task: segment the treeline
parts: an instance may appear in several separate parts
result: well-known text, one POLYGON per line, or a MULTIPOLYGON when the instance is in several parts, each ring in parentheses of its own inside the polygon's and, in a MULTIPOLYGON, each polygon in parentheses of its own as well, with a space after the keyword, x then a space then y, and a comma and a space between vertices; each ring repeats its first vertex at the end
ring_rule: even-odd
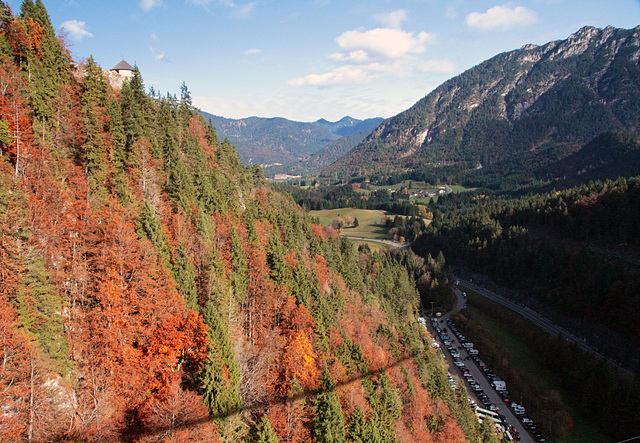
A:
POLYGON ((513 199, 465 195, 443 197, 431 208, 434 212, 434 221, 413 245, 414 250, 424 256, 442 251, 449 262, 490 276, 497 284, 520 291, 520 301, 542 309, 546 306, 552 306, 565 317, 581 320, 575 324, 581 336, 587 337, 605 353, 621 361, 628 367, 638 369, 637 353, 629 352, 628 346, 635 350, 640 342, 640 331, 633 313, 640 309, 640 271, 638 257, 639 230, 636 221, 640 213, 640 178, 595 183, 567 190, 513 199), (595 331, 594 325, 603 325, 619 334, 610 337, 595 331))
POLYGON ((444 360, 423 344, 423 331, 415 319, 420 307, 417 279, 427 281, 439 271, 410 253, 376 254, 357 250, 331 228, 314 225, 290 197, 270 190, 259 167, 244 168, 230 142, 219 140, 214 129, 193 109, 188 89, 184 85, 179 96, 146 91, 139 70, 118 89, 111 87, 102 70, 92 59, 76 64, 54 32, 42 2, 25 0, 17 17, 0 1, 0 361, 0 440, 21 441, 349 441, 478 441, 484 437, 464 396, 449 389, 444 360))
POLYGON ((572 343, 568 343, 561 337, 551 337, 523 320, 519 315, 484 298, 469 293, 469 304, 496 320, 528 346, 545 369, 559 385, 559 391, 547 386, 536 374, 528 372, 522 373, 512 361, 512 356, 503 349, 498 348, 472 313, 466 311, 456 316, 456 323, 466 336, 471 338, 481 353, 484 361, 506 381, 513 400, 523 403, 527 409, 527 415, 532 418, 545 435, 556 440, 571 434, 574 424, 572 419, 573 411, 598 427, 607 435, 618 440, 623 440, 640 434, 640 427, 635 417, 640 407, 640 385, 636 379, 620 372, 614 366, 583 351, 572 343))
POLYGON ((394 241, 402 241, 412 242, 421 234, 426 230, 426 223, 424 218, 415 216, 407 217, 396 216, 392 218, 388 217, 386 220, 385 225, 388 231, 387 238, 394 241))

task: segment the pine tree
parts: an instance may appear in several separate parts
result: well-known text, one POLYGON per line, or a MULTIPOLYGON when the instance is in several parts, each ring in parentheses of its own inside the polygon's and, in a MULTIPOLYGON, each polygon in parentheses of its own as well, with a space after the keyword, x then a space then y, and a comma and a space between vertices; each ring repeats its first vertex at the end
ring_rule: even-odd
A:
POLYGON ((31 0, 24 0, 21 7, 21 17, 29 23, 37 23, 28 27, 33 43, 27 57, 27 77, 32 86, 29 91, 30 104, 38 120, 52 125, 55 112, 53 105, 58 89, 61 84, 69 82, 71 57, 68 51, 56 36, 48 14, 41 0, 36 0, 35 4, 31 0))
POLYGON ((199 376, 203 399, 209 410, 211 417, 220 422, 239 412, 242 405, 239 389, 240 372, 234 354, 231 341, 228 332, 228 327, 223 321, 215 305, 209 301, 203 311, 204 321, 209 331, 209 355, 206 363, 199 376))
POLYGON ((357 405, 356 405, 349 419, 348 426, 348 432, 347 436, 349 441, 356 443, 365 443, 369 442, 368 438, 368 434, 367 423, 366 418, 361 408, 357 405))
POLYGON ((260 421, 257 425, 255 431, 255 435, 253 439, 253 443, 278 443, 279 440, 272 426, 267 414, 263 414, 263 415, 260 421))
POLYGON ((25 330, 36 337, 42 347, 49 356, 60 364, 60 369, 66 368, 68 364, 68 345, 65 335, 64 320, 62 316, 64 309, 64 302, 61 296, 49 282, 49 278, 43 260, 33 256, 27 266, 26 273, 17 296, 20 321, 25 330))
POLYGON ((347 441, 347 430, 345 420, 338 396, 335 390, 335 383, 327 368, 325 368, 322 375, 322 383, 321 392, 317 394, 314 403, 315 417, 314 430, 316 441, 330 443, 338 443, 347 441))
POLYGON ((106 132, 106 105, 108 86, 100 68, 96 65, 94 60, 90 57, 87 62, 81 99, 86 138, 78 159, 84 162, 90 184, 93 189, 106 192, 105 188, 108 168, 108 150, 106 132))
POLYGON ((179 291, 184 297, 188 307, 192 309, 197 309, 197 290, 195 278, 195 267, 191 262, 186 250, 184 244, 180 244, 178 248, 174 266, 174 277, 178 286, 179 291))

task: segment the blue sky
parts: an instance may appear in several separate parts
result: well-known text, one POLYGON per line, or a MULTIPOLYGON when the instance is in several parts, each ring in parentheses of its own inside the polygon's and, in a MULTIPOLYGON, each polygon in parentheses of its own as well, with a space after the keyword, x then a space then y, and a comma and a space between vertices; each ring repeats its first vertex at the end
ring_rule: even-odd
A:
MULTIPOLYGON (((210 113, 230 118, 258 117, 282 117, 299 121, 313 121, 323 117, 334 122, 347 114, 355 118, 390 117, 408 108, 444 81, 499 53, 519 48, 528 43, 540 44, 567 37, 583 26, 634 28, 640 24, 640 0, 538 0, 524 1, 446 0, 113 0, 106 1, 70 0, 43 0, 54 27, 65 34, 75 60, 80 61, 91 56, 105 69, 111 68, 123 58, 139 67, 147 88, 178 94, 183 81, 187 84, 196 106, 210 113)), ((4 1, 18 14, 21 0, 4 1)))

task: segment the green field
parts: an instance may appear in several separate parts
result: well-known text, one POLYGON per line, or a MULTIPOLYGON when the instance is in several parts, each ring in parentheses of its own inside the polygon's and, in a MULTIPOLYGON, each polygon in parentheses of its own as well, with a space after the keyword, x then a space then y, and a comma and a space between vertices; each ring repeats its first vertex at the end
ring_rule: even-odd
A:
POLYGON ((378 239, 386 239, 387 230, 383 223, 386 217, 394 218, 397 215, 387 211, 377 210, 369 210, 348 208, 326 210, 310 211, 310 215, 318 218, 321 225, 331 225, 334 220, 342 220, 345 226, 340 235, 378 239), (352 222, 356 217, 360 226, 354 227, 350 226, 352 222))

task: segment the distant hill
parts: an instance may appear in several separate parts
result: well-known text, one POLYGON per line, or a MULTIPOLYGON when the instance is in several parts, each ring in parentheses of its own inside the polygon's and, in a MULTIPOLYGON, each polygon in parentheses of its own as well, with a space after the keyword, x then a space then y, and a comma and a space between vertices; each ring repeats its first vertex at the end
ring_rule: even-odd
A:
MULTIPOLYGON (((336 140, 356 134, 369 131, 383 121, 382 117, 363 120, 355 119, 347 116, 336 122, 330 122, 324 119, 313 122, 297 122, 282 118, 268 118, 252 117, 241 119, 230 119, 202 112, 203 117, 215 127, 218 135, 222 139, 227 138, 236 148, 244 164, 250 163, 259 164, 265 167, 276 164, 285 165, 280 167, 290 173, 290 167, 299 168, 299 163, 336 140)), ((355 146, 356 142, 348 147, 355 146)), ((334 161, 337 157, 327 163, 334 161)))
POLYGON ((574 153, 596 137, 608 131, 623 130, 638 132, 640 128, 640 27, 630 30, 608 27, 604 29, 584 27, 567 39, 548 43, 542 46, 526 45, 520 49, 498 55, 444 83, 409 109, 382 123, 359 145, 321 172, 345 176, 388 175, 411 171, 433 172, 447 169, 462 177, 466 174, 478 175, 501 163, 509 171, 554 163, 574 153))

